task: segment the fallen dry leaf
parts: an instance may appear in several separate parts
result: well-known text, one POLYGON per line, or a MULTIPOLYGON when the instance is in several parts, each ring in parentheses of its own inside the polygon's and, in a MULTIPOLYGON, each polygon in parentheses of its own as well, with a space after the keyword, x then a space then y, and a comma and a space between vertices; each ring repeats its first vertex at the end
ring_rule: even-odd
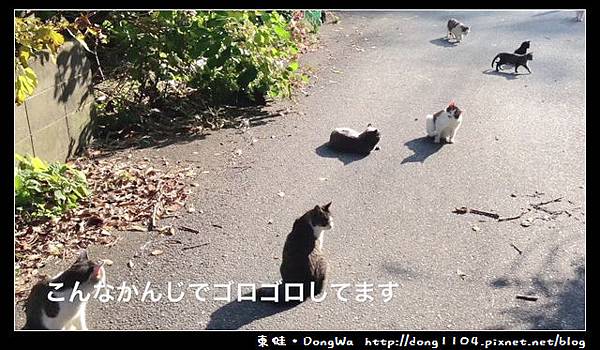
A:
POLYGON ((175 229, 171 226, 166 226, 158 229, 159 233, 163 234, 168 235, 170 236, 175 234, 175 229))

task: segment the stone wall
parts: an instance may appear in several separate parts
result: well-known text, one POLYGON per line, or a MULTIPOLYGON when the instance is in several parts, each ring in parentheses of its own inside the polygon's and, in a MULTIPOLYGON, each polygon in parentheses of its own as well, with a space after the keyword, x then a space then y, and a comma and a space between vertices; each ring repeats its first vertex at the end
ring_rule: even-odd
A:
POLYGON ((46 58, 37 59, 31 66, 38 76, 38 85, 33 94, 20 106, 15 105, 15 152, 21 154, 31 154, 48 161, 64 161, 82 149, 88 143, 91 133, 91 123, 93 110, 93 99, 91 87, 92 78, 91 63, 81 45, 76 42, 66 42, 58 53, 56 64, 46 58))

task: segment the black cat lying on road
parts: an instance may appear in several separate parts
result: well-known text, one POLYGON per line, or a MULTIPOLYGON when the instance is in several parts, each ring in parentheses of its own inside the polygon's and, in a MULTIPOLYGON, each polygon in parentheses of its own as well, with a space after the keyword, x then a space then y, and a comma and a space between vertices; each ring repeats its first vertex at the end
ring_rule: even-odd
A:
POLYGON ((328 146, 337 151, 365 155, 369 154, 380 140, 380 132, 369 124, 366 130, 360 134, 355 130, 348 128, 337 128, 331 133, 328 146))

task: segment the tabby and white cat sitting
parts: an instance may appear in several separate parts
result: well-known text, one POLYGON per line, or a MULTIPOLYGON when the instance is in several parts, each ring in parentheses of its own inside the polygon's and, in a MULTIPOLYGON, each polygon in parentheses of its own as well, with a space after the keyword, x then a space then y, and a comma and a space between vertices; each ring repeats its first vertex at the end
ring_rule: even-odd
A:
POLYGON ((442 139, 449 143, 455 143, 455 135, 461 124, 463 119, 462 117, 463 111, 457 107, 453 100, 447 107, 447 108, 432 115, 426 115, 426 129, 427 135, 434 138, 435 143, 440 143, 441 138, 442 139))
POLYGON ((457 20, 453 18, 452 18, 448 21, 447 25, 448 33, 447 37, 449 41, 452 37, 453 38, 457 41, 455 42, 461 42, 463 39, 463 37, 470 33, 470 27, 467 26, 457 20))
POLYGON ((106 276, 102 261, 96 262, 89 260, 86 251, 82 251, 73 265, 63 272, 50 279, 46 279, 36 284, 32 289, 29 296, 24 305, 27 320, 23 329, 30 330, 87 330, 86 317, 87 298, 94 292, 95 286, 105 284, 106 276), (70 302, 71 296, 78 281, 77 290, 82 292, 82 299, 77 294, 70 302), (54 284, 63 284, 58 290, 54 284), (50 298, 62 299, 62 301, 54 301, 50 298))
MULTIPOLYGON (((290 283, 303 284, 302 297, 303 301, 311 296, 311 283, 314 283, 314 296, 321 293, 326 279, 327 267, 327 261, 323 251, 324 231, 329 230, 333 227, 333 221, 330 209, 331 202, 323 206, 317 205, 299 218, 295 220, 292 230, 288 235, 284 245, 280 270, 282 280, 278 287, 278 302, 285 300, 285 284, 290 283)), ((257 291, 257 297, 274 297, 275 288, 262 288, 257 291)), ((288 297, 299 297, 299 290, 290 285, 288 297)))

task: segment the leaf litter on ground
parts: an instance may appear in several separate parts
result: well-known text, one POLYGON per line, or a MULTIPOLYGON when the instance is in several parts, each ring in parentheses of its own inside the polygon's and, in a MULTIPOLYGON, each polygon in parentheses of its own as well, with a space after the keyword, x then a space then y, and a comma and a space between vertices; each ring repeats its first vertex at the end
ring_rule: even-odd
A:
MULTIPOLYGON (((19 216, 15 216, 15 245, 16 267, 19 272, 16 276, 15 285, 17 302, 23 300, 40 277, 38 268, 45 265, 51 258, 64 260, 72 258, 76 252, 91 245, 113 245, 119 239, 114 231, 147 231, 153 219, 164 218, 185 207, 187 198, 190 193, 186 178, 193 175, 188 168, 171 166, 168 171, 161 170, 144 161, 137 162, 130 157, 111 159, 100 158, 101 153, 92 151, 85 157, 79 158, 71 162, 73 166, 85 173, 91 193, 90 197, 80 203, 79 207, 68 212, 56 219, 31 223, 26 222, 19 216)), ((159 229, 163 234, 171 235, 175 232, 169 226, 159 229)))

